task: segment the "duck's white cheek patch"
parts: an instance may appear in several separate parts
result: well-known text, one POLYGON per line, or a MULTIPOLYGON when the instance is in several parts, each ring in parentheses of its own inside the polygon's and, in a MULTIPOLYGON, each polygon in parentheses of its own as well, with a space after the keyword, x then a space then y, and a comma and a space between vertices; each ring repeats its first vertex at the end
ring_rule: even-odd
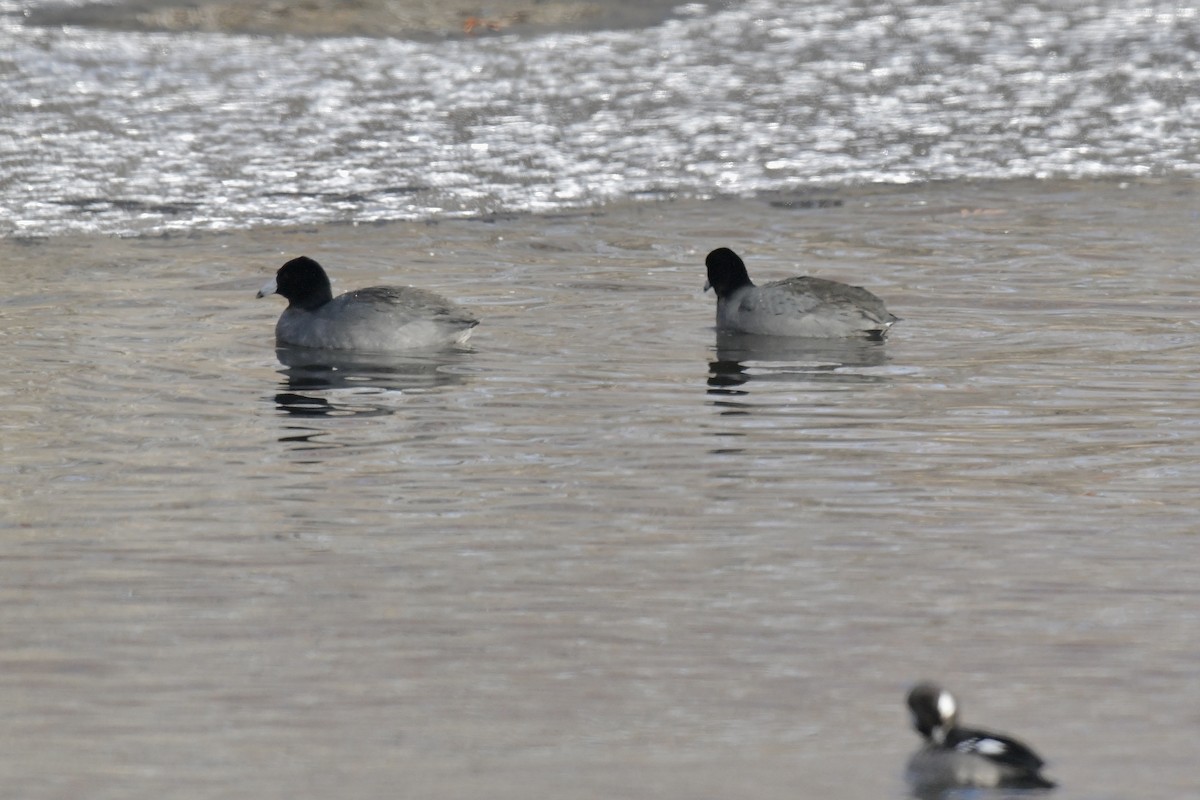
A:
POLYGON ((948 720, 956 714, 956 704, 953 696, 949 692, 943 691, 938 694, 937 702, 938 712, 943 720, 948 720))

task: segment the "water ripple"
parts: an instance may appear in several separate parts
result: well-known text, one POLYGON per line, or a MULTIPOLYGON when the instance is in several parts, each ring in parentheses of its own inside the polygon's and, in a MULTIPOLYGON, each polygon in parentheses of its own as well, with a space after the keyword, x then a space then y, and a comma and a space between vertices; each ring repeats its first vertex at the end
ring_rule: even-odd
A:
POLYGON ((758 0, 640 30, 424 42, 360 38, 272 39, 206 34, 144 34, 24 27, 10 2, 0 6, 0 102, 8 135, 0 139, 0 235, 52 235, 65 232, 147 233, 317 221, 404 219, 519 211, 548 211, 632 197, 746 195, 804 187, 964 179, 1197 175, 1200 107, 1191 102, 1200 69, 1200 22, 1196 10, 1165 2, 1130 9, 1126 3, 1097 2, 1060 9, 1054 4, 814 3, 758 0))

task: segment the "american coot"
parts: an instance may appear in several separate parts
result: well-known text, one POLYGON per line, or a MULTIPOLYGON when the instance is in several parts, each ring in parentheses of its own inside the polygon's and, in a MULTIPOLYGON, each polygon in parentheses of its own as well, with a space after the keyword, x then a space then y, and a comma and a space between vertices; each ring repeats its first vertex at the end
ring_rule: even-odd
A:
POLYGON ((307 256, 289 260, 258 293, 259 298, 278 292, 290 302, 276 324, 276 344, 310 348, 369 353, 387 353, 465 343, 478 322, 469 313, 437 294, 413 287, 378 286, 351 291, 334 298, 328 277, 319 263, 307 256))
POLYGON ((911 690, 907 699, 914 726, 926 742, 909 760, 906 777, 918 793, 928 794, 959 787, 1042 789, 1054 788, 1055 783, 1040 774, 1044 761, 1027 746, 1005 735, 958 726, 958 703, 949 692, 931 683, 920 683, 911 690))
POLYGON ((861 287, 813 277, 794 277, 758 286, 752 283, 742 259, 729 248, 717 248, 706 257, 708 280, 704 289, 714 288, 717 298, 716 324, 719 331, 766 335, 817 338, 838 338, 862 336, 880 340, 899 318, 888 312, 882 300, 861 287))

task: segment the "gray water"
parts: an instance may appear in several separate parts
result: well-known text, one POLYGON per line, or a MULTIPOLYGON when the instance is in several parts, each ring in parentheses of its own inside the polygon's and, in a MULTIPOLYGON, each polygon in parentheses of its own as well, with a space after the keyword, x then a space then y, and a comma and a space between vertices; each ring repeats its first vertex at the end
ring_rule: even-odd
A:
POLYGON ((651 30, 438 42, 109 33, 2 25, 6 97, 43 85, 45 100, 5 117, 0 252, 0 487, 0 775, 6 796, 29 798, 423 797, 904 798, 903 761, 917 745, 902 706, 910 682, 933 677, 959 693, 967 721, 1019 735, 1049 759, 1059 798, 1195 798, 1200 686, 1198 315, 1194 106, 1173 92, 1194 82, 1196 14, 1179 5, 1135 12, 1120 5, 848 8, 833 3, 693 9, 651 30), (302 252, 322 260, 340 290, 384 282, 419 283, 467 305, 483 320, 469 348, 369 364, 282 364, 271 339, 280 299, 253 296, 282 260, 302 252), (804 272, 867 286, 903 318, 886 344, 758 342, 717 337, 701 264, 716 245, 734 246, 762 281, 804 272), (924 150, 899 128, 914 80, 928 90, 997 73, 921 118, 947 126, 924 150), (805 71, 769 70, 781 53, 845 79, 808 121, 797 115, 805 71), (575 119, 617 118, 599 132, 528 120, 595 90, 612 98, 575 119), (1042 105, 991 107, 989 98, 1040 97, 1019 75, 1065 75, 1042 105), (421 83, 367 77, 383 57, 428 67, 421 83), (455 82, 470 65, 510 75, 482 90, 455 82), (887 79, 875 71, 894 49, 922 62, 887 79), (1123 116, 1093 94, 1107 87, 1147 113, 1123 116), (520 67, 523 58, 584 64, 570 74, 520 67), (1051 120, 1037 136, 1008 130, 1023 113, 1051 120), (688 64, 687 88, 667 92, 666 65, 688 64), (369 158, 353 136, 369 128, 388 146, 369 158), (744 81, 724 94, 690 90, 737 76, 744 81))
POLYGON ((901 708, 908 682, 933 675, 961 693, 968 720, 1024 735, 1049 758, 1063 798, 1192 797, 1197 700, 1196 486, 1200 481, 1194 187, 1029 182, 844 192, 832 208, 806 209, 749 201, 633 205, 586 213, 481 221, 275 229, 169 238, 1 241, 4 336, 4 702, 7 730, 0 766, 14 797, 418 796, 902 797, 902 761, 916 743, 901 708), (329 263, 341 287, 412 278, 469 304, 484 319, 470 350, 331 371, 277 363, 270 332, 280 304, 252 296, 285 252, 311 252, 329 263), (759 346, 716 339, 711 296, 700 294, 705 239, 754 228, 748 263, 765 280, 795 268, 871 286, 904 318, 887 345, 759 346))

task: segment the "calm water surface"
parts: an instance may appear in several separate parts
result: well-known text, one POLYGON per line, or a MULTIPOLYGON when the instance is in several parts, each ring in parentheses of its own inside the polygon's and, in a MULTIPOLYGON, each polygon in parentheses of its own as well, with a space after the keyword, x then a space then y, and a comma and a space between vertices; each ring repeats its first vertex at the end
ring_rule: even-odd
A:
POLYGON ((968 719, 1023 735, 1051 760, 1062 798, 1193 797, 1200 683, 1197 573, 1200 460, 1195 183, 1007 182, 831 192, 820 196, 615 206, 590 212, 369 226, 294 227, 161 238, 0 240, 4 505, 0 578, 5 791, 24 798, 305 797, 904 797, 900 771, 915 742, 901 705, 909 681, 937 676, 962 695, 968 719), (254 292, 286 256, 304 252, 326 262, 341 290, 386 280, 418 282, 468 304, 484 319, 470 349, 384 364, 283 367, 270 341, 280 299, 254 300, 254 292), (788 347, 715 337, 712 296, 701 295, 703 254, 720 243, 739 247, 762 280, 804 271, 870 286, 904 319, 887 345, 788 347))
POLYGON ((250 797, 623 798, 903 798, 902 764, 916 744, 901 703, 911 681, 936 677, 961 694, 967 719, 1022 735, 1049 758, 1061 799, 1196 798, 1200 692, 1200 377, 1200 275, 1197 271, 1200 13, 1183 2, 751 2, 682 7, 664 24, 637 30, 425 41, 127 33, 29 24, 28 4, 0 0, 0 508, 0 710, 0 776, 6 797, 117 800, 250 797), (322 364, 272 347, 280 300, 253 297, 279 263, 302 252, 324 261, 341 290, 390 280, 429 286, 473 308, 483 321, 469 349, 378 363, 322 364), (806 272, 869 286, 903 319, 888 344, 793 345, 716 337, 701 263, 720 244, 740 250, 760 280, 806 272))

